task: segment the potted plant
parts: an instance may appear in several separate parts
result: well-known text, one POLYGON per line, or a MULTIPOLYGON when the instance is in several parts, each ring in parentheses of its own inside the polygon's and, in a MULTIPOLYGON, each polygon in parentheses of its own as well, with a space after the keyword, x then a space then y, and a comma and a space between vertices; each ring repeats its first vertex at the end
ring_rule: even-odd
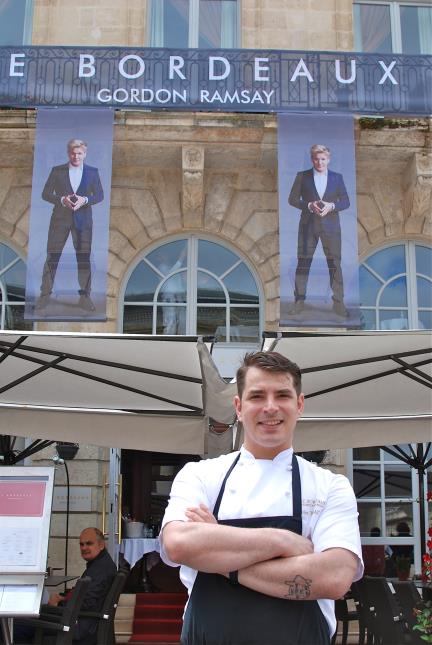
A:
MULTIPOLYGON (((428 643, 432 643, 432 602, 431 598, 432 578, 432 528, 429 526, 427 545, 428 553, 423 555, 422 572, 422 580, 429 586, 423 589, 423 601, 419 603, 414 610, 416 617, 417 624, 413 628, 421 633, 421 639, 428 643)), ((432 501, 432 491, 428 491, 427 496, 428 503, 432 501)))
POLYGON ((396 573, 399 580, 408 580, 409 576, 411 564, 411 557, 403 555, 396 556, 396 573))

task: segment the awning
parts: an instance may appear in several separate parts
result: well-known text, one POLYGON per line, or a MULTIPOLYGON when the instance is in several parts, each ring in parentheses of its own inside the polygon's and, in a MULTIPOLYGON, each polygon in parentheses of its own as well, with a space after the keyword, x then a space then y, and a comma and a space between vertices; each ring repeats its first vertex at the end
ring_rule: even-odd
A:
POLYGON ((226 386, 213 364, 205 339, 197 337, 176 337, 28 332, 0 332, 0 406, 1 434, 113 447, 190 454, 203 454, 208 423, 207 419, 217 407, 213 396, 226 386))

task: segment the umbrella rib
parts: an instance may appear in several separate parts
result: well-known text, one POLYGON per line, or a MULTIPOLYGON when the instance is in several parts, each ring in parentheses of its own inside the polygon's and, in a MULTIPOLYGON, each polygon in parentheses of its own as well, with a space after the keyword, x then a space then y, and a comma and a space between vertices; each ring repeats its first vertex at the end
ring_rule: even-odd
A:
MULTIPOLYGON (((81 355, 35 347, 30 345, 21 346, 21 350, 30 351, 35 353, 52 355, 56 356, 61 355, 69 359, 87 363, 100 365, 122 369, 129 371, 144 373, 151 375, 178 380, 187 381, 197 383, 202 383, 202 379, 197 377, 188 376, 175 374, 158 370, 130 365, 122 363, 87 357, 81 355)), ((8 347, 6 354, 8 355, 14 352, 16 343, 12 345, 2 340, 0 342, 0 351, 2 351, 2 346, 8 347)), ((29 337, 23 337, 22 341, 29 337)), ((0 361, 4 359, 1 356, 0 361)))
MULTIPOLYGON (((422 379, 424 379, 432 383, 432 377, 419 370, 414 366, 412 366, 408 363, 407 363, 396 356, 392 356, 392 359, 397 363, 404 367, 407 371, 411 371, 422 379)), ((405 374, 406 376, 410 376, 409 374, 405 374)))
POLYGON ((14 352, 14 350, 18 347, 26 340, 27 336, 21 336, 17 341, 9 346, 8 350, 5 351, 1 357, 0 355, 0 363, 4 361, 8 356, 14 352))
POLYGON ((46 369, 51 368, 101 383, 144 396, 167 403, 171 404, 193 411, 202 412, 201 408, 176 401, 129 386, 118 383, 112 381, 63 366, 56 364, 68 356, 59 357, 49 364, 39 358, 27 356, 23 356, 15 352, 15 356, 19 358, 42 365, 42 367, 12 382, 0 389, 0 394, 8 390, 24 381, 29 379, 46 369))
POLYGON ((37 369, 15 380, 0 388, 0 394, 11 389, 16 386, 24 382, 45 371, 51 367, 57 367, 57 364, 65 358, 60 356, 50 363, 46 363, 37 369))
MULTIPOLYGON (((405 368, 400 367, 389 370, 351 381, 330 387, 325 389, 310 393, 305 395, 305 398, 310 398, 335 391, 346 388, 373 380, 399 373, 402 373, 412 378, 427 387, 432 387, 428 384, 413 375, 408 375, 405 368)), ((426 359, 415 364, 415 366, 419 366, 430 363, 432 359, 426 359)), ((306 369, 301 371, 305 373, 306 369)))
MULTIPOLYGON (((312 367, 304 368, 301 370, 303 374, 328 370, 338 368, 349 367, 357 365, 365 364, 384 361, 406 356, 416 356, 432 352, 431 347, 422 349, 390 354, 371 357, 349 361, 334 363, 312 367)), ((427 361, 427 363, 432 361, 431 359, 427 361)))

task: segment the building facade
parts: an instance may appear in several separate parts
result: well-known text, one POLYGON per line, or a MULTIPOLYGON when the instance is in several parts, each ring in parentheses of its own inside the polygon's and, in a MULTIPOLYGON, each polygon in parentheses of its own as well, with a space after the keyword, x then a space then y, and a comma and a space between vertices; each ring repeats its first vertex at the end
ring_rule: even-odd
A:
MULTIPOLYGON (((218 342, 216 356, 222 375, 229 377, 239 354, 260 345, 261 331, 278 331, 280 307, 277 116, 271 113, 188 112, 115 109, 111 196, 107 315, 107 322, 31 323, 24 320, 25 286, 36 113, 33 109, 0 109, 0 240, 1 328, 83 332, 214 334, 218 342), (178 293, 175 320, 167 323, 168 306, 162 304, 159 294, 172 288, 178 293), (162 257, 179 257, 183 254, 181 272, 163 268, 162 257)), ((0 3, 0 45, 176 47, 272 49, 432 54, 432 2, 359 0, 159 0, 16 0, 0 3)), ((358 114, 355 123, 358 235, 362 326, 366 329, 432 329, 432 117, 368 117, 358 114)), ((405 540, 414 546, 416 571, 420 570, 420 554, 416 474, 406 465, 388 457, 382 450, 370 449, 328 453, 326 465, 351 476, 358 497, 362 535, 368 544, 370 527, 378 525, 382 536, 374 542, 396 543, 395 526, 400 519, 408 520, 411 535, 405 540)), ((109 477, 109 450, 82 446, 70 466, 72 486, 86 487, 87 510, 77 502, 72 518, 70 534, 73 540, 85 525, 100 525, 104 483, 109 477)), ((49 563, 54 567, 62 562, 64 543, 64 513, 54 513, 49 563)), ((71 568, 81 569, 78 554, 71 555, 71 568)), ((58 467, 56 484, 64 485, 62 467, 58 467)), ((37 458, 48 459, 48 449, 37 458)))

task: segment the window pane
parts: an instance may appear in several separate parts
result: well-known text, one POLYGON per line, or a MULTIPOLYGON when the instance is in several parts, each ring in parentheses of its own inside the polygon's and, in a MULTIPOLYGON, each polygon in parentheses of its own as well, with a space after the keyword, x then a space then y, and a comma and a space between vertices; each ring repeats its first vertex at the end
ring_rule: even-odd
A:
POLYGON ((400 12, 402 43, 402 52, 406 54, 432 54, 432 7, 400 6, 400 12))
POLYGON ((429 277, 432 277, 432 249, 424 246, 416 245, 415 249, 416 261, 416 270, 418 274, 422 274, 429 277))
POLYGON ((386 503, 385 506, 386 528, 386 535, 396 537, 400 536, 401 532, 397 528, 401 522, 406 522, 409 528, 409 532, 412 533, 413 520, 412 503, 403 502, 401 503, 386 503))
POLYGON ((153 0, 151 7, 151 29, 150 42, 151 46, 159 47, 188 48, 189 20, 189 0, 153 0))
POLYGON ((156 249, 147 256, 147 259, 165 276, 178 269, 186 266, 187 260, 187 244, 186 240, 180 240, 178 241, 166 244, 156 249))
POLYGON ((238 261, 238 257, 229 250, 215 243, 205 240, 199 240, 198 247, 198 263, 199 267, 207 270, 218 276, 222 275, 224 273, 238 261))
POLYGON ((418 314, 419 324, 419 328, 422 329, 432 329, 432 311, 419 311, 418 314))
POLYGON ((230 313, 230 323, 231 329, 230 336, 230 340, 234 342, 244 342, 257 343, 259 340, 259 312, 257 307, 249 308, 238 308, 232 307, 230 313))
POLYGON ((5 329, 12 330, 18 329, 23 330, 33 330, 33 322, 24 320, 24 306, 14 305, 10 306, 6 306, 5 319, 5 329))
POLYGON ((353 475, 353 487, 357 498, 366 497, 380 497, 380 470, 378 465, 376 466, 372 465, 366 468, 354 468, 353 475))
MULTIPOLYGON (((401 458, 396 457, 389 453, 385 451, 383 451, 383 460, 386 462, 393 462, 391 461, 401 462, 401 458)), ((405 454, 410 454, 410 448, 409 444, 398 444, 398 448, 402 449, 405 454)))
POLYGON ((128 282, 125 294, 125 301, 136 301, 149 302, 153 301, 155 291, 160 281, 160 276, 144 262, 140 262, 133 272, 128 282))
POLYGON ((401 330, 409 328, 408 321, 408 312, 399 310, 381 310, 379 313, 380 327, 378 328, 385 330, 401 330))
POLYGON ((177 335, 186 334, 186 306, 177 306, 169 305, 167 306, 158 306, 157 311, 157 327, 156 332, 157 334, 172 335, 177 335))
POLYGON ((259 300, 256 283, 249 269, 242 263, 226 276, 224 280, 224 285, 228 288, 230 297, 230 302, 240 304, 258 304, 259 300))
POLYGON ((358 4, 354 6, 354 15, 356 42, 356 50, 367 52, 384 53, 392 53, 392 47, 390 17, 390 9, 388 5, 370 4, 358 4))
POLYGON ((206 273, 199 270, 197 280, 197 302, 202 303, 221 303, 225 304, 226 300, 224 291, 220 283, 206 273))
POLYGON ((200 0, 199 9, 199 39, 198 43, 200 48, 231 48, 236 46, 237 42, 237 0, 200 0))
POLYGON ((17 256, 15 252, 9 247, 5 245, 0 243, 0 271, 12 262, 17 256))
POLYGON ((407 301, 406 278, 402 276, 390 282, 385 288, 382 294, 379 302, 380 306, 396 306, 407 307, 407 301))
POLYGON ((417 291, 418 305, 422 307, 432 307, 432 282, 423 278, 417 278, 417 291))
POLYGON ((394 276, 405 272, 405 247, 401 245, 387 248, 377 252, 372 256, 366 260, 365 264, 369 266, 380 276, 386 281, 394 276))
POLYGON ((6 287, 8 300, 15 301, 24 301, 25 297, 25 282, 26 268, 23 261, 19 260, 8 270, 2 275, 2 282, 6 287))
POLYGON ((212 307, 205 307, 199 306, 197 309, 197 335, 208 335, 212 336, 214 335, 219 342, 226 342, 226 310, 223 306, 218 308, 212 307))
POLYGON ((26 12, 26 0, 1 0, 0 5, 0 45, 16 45, 23 44, 24 40, 25 10, 26 12))
POLYGON ((376 329, 376 318, 375 311, 367 310, 360 310, 361 329, 376 329))
POLYGON ((129 305, 124 307, 123 331, 124 333, 151 334, 153 333, 152 324, 152 314, 153 308, 150 306, 133 306, 129 305))
POLYGON ((384 478, 385 480, 385 497, 396 497, 400 498, 405 497, 411 497, 412 493, 411 472, 408 466, 400 465, 402 466, 390 468, 386 465, 384 478))
POLYGON ((159 292, 158 297, 158 302, 177 302, 186 303, 187 289, 186 272, 183 271, 167 279, 163 284, 159 292))
POLYGON ((381 530, 381 506, 379 502, 367 503, 361 502, 358 503, 359 521, 360 533, 362 537, 369 537, 371 529, 378 526, 381 530))
POLYGON ((380 449, 377 447, 364 447, 360 448, 353 448, 353 459, 357 461, 379 461, 380 457, 380 449))
POLYGON ((361 265, 359 272, 360 296, 361 300, 360 304, 364 306, 375 306, 379 289, 382 287, 382 283, 365 267, 361 265))

